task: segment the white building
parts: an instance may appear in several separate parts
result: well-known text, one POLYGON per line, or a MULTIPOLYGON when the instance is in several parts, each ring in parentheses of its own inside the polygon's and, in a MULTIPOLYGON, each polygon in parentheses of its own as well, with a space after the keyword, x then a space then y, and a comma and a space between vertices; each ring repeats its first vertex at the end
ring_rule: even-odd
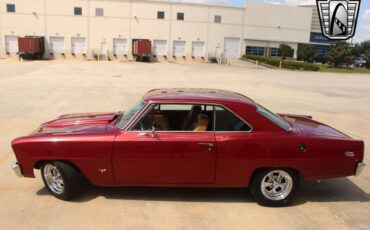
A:
POLYGON ((312 9, 301 7, 248 3, 243 7, 235 7, 195 4, 181 3, 175 3, 141 0, 5 0, 0 2, 0 57, 15 57, 18 50, 17 37, 30 35, 37 36, 44 36, 46 40, 46 58, 90 58, 99 53, 107 53, 111 59, 120 58, 131 58, 132 39, 148 39, 152 41, 153 47, 153 55, 170 59, 174 57, 187 59, 216 57, 238 58, 247 52, 262 55, 272 56, 277 55, 277 47, 282 43, 289 44, 296 52, 298 43, 308 43, 310 39, 312 9))

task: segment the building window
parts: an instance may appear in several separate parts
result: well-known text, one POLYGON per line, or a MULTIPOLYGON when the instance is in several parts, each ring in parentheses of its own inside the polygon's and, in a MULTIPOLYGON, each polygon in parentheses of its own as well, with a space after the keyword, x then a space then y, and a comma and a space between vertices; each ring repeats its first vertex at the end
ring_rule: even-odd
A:
POLYGON ((222 21, 222 17, 219 15, 215 15, 214 18, 214 22, 217 23, 221 23, 222 21))
POLYGON ((165 19, 165 12, 163 11, 158 11, 157 14, 157 19, 165 19))
POLYGON ((271 55, 273 57, 280 57, 281 56, 279 48, 271 48, 270 56, 271 55))
POLYGON ((7 11, 7 12, 12 13, 14 13, 16 9, 15 8, 15 4, 8 4, 6 5, 7 11))
POLYGON ((256 55, 260 56, 264 56, 264 49, 266 48, 262 47, 248 46, 246 48, 246 54, 256 55))
POLYGON ((82 8, 80 7, 74 7, 74 15, 82 15, 82 8))
POLYGON ((95 11, 95 16, 104 16, 104 9, 102 8, 96 8, 95 11))
POLYGON ((177 20, 184 20, 184 13, 177 13, 177 20))

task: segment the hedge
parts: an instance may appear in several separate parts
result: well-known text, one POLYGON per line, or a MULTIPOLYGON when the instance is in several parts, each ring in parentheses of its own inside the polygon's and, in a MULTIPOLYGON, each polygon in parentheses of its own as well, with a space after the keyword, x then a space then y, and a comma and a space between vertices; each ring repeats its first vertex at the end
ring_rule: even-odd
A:
POLYGON ((279 67, 280 67, 280 62, 282 61, 282 68, 290 69, 295 70, 314 71, 319 71, 320 69, 319 65, 315 64, 299 62, 282 60, 278 59, 274 58, 267 58, 260 56, 255 55, 251 55, 245 54, 247 55, 243 55, 243 58, 249 59, 261 62, 272 66, 279 67))

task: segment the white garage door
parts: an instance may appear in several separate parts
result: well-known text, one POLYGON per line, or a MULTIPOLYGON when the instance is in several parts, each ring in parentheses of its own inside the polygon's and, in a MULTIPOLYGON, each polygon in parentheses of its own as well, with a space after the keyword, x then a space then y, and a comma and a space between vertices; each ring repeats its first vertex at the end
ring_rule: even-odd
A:
POLYGON ((167 55, 167 41, 165 40, 154 40, 153 43, 153 55, 167 55))
POLYGON ((127 39, 118 38, 114 38, 116 39, 113 39, 113 54, 118 56, 121 55, 127 55, 127 39))
POLYGON ((79 37, 72 37, 71 40, 71 52, 75 54, 82 54, 86 53, 86 43, 85 38, 79 37))
POLYGON ((204 46, 205 48, 204 42, 193 42, 192 45, 192 56, 195 57, 204 57, 204 46))
POLYGON ((17 53, 18 51, 18 36, 5 36, 5 44, 6 52, 9 53, 17 53))
POLYGON ((239 51, 240 43, 240 39, 238 38, 225 38, 224 49, 224 57, 227 58, 239 58, 240 56, 239 51))
POLYGON ((184 41, 174 41, 173 44, 173 56, 185 56, 186 54, 186 42, 184 41))
POLYGON ((59 54, 64 53, 64 37, 50 37, 50 51, 55 54, 59 54))

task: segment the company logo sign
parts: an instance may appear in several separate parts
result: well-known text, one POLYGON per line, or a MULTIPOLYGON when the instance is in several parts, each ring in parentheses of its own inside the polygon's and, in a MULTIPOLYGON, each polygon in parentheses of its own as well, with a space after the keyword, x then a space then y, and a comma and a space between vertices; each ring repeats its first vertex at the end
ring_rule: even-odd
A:
POLYGON ((317 6, 320 19, 322 32, 324 36, 330 39, 335 40, 346 40, 354 36, 356 28, 357 21, 360 5, 360 0, 317 0, 317 6))

